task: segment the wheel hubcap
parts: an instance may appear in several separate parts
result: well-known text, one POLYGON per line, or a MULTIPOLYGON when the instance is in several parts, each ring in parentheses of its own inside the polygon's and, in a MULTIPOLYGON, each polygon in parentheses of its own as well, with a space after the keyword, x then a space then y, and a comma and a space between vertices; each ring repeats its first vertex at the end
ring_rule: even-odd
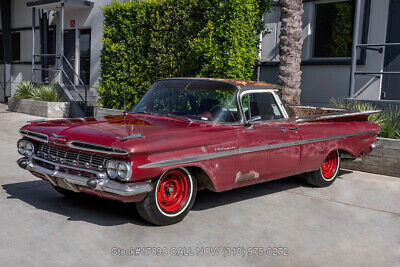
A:
POLYGON ((321 166, 321 173, 323 177, 327 180, 332 179, 334 176, 335 175, 338 163, 337 151, 332 151, 327 157, 321 166))
POLYGON ((162 209, 166 212, 170 212, 170 213, 178 211, 184 204, 187 200, 189 188, 187 179, 185 175, 181 171, 177 170, 174 170, 167 173, 161 180, 158 187, 157 192, 157 200, 160 207, 162 209))

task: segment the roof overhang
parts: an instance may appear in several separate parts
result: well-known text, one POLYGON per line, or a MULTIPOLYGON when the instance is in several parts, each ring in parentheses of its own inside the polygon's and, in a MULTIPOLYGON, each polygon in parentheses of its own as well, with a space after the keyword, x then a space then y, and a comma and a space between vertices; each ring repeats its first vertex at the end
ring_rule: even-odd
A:
POLYGON ((28 7, 41 9, 50 10, 54 10, 58 9, 63 3, 66 8, 89 8, 93 7, 94 3, 92 1, 82 0, 36 0, 38 1, 34 1, 28 2, 26 3, 28 7))

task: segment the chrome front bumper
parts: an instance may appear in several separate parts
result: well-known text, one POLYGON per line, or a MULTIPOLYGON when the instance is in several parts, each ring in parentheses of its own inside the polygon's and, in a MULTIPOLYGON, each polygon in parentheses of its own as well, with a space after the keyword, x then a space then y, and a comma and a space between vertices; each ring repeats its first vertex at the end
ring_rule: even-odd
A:
POLYGON ((96 191, 105 192, 125 197, 144 194, 153 191, 152 183, 148 182, 124 183, 109 179, 105 172, 101 172, 85 169, 70 166, 46 160, 33 155, 31 158, 22 158, 18 160, 18 165, 22 168, 41 175, 45 177, 50 182, 55 186, 61 186, 67 189, 77 192, 80 190, 76 187, 78 186, 86 187, 96 191), (95 177, 89 178, 60 171, 60 169, 68 169, 90 173, 95 177), (53 170, 43 167, 36 163, 38 161, 55 166, 53 170))

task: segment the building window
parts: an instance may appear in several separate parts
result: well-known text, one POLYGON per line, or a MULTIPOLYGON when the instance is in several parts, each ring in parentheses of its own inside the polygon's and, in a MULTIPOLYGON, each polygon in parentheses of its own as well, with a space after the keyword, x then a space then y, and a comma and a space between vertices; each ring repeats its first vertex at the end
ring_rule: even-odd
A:
POLYGON ((337 1, 335 2, 316 4, 315 34, 314 41, 314 57, 319 58, 342 58, 351 57, 352 49, 353 21, 354 23, 354 1, 337 1))
POLYGON ((91 44, 91 30, 89 29, 83 29, 81 30, 80 31, 79 46, 80 54, 80 77, 83 82, 87 85, 91 84, 90 83, 90 58, 91 48, 90 50, 91 44))
MULTIPOLYGON (((11 60, 14 61, 20 61, 20 32, 15 32, 11 33, 11 60)), ((0 34, 0 60, 3 61, 4 61, 4 53, 3 36, 4 35, 0 34)))
MULTIPOLYGON (((49 27, 48 38, 48 53, 51 54, 55 55, 57 53, 56 48, 56 29, 55 27, 51 27, 50 29, 49 27)), ((49 57, 49 64, 51 65, 55 65, 56 62, 55 57, 49 57)))

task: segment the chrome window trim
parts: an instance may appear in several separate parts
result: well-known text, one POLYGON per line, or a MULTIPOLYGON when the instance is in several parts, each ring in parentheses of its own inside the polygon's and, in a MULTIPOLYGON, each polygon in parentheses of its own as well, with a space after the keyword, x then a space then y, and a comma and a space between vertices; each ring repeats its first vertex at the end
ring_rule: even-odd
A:
MULTIPOLYGON (((192 122, 188 124, 190 124, 194 121, 199 122, 201 122, 213 125, 219 125, 232 126, 243 125, 240 118, 239 121, 235 122, 223 122, 211 121, 198 119, 192 118, 189 119, 192 120, 192 122)), ((129 114, 135 115, 139 115, 144 116, 149 115, 147 114, 137 113, 129 112, 129 114)), ((174 117, 162 116, 168 118, 172 118, 174 117)), ((241 114, 239 110, 238 108, 239 115, 240 114, 241 114)), ((190 118, 186 118, 188 119, 190 118)))
POLYGON ((46 134, 36 132, 28 130, 20 130, 20 134, 24 137, 25 137, 38 141, 48 143, 49 139, 48 135, 46 134), (29 133, 32 133, 37 135, 42 136, 46 139, 44 140, 35 136, 30 135, 29 133))
POLYGON ((326 137, 310 139, 288 142, 267 145, 242 148, 227 151, 211 153, 192 156, 174 159, 166 160, 147 164, 137 167, 143 169, 150 168, 154 168, 170 166, 195 162, 230 156, 243 154, 255 152, 287 147, 313 143, 345 138, 350 137, 361 135, 374 133, 378 133, 378 131, 366 131, 368 132, 363 132, 347 134, 326 137))
MULTIPOLYGON (((277 94, 277 89, 244 89, 246 90, 241 90, 239 93, 238 101, 241 108, 242 113, 242 117, 243 123, 247 123, 248 122, 245 115, 242 103, 243 96, 254 93, 268 93, 272 94, 280 111, 284 118, 278 120, 287 119, 289 119, 289 116, 287 112, 277 94)), ((275 121, 277 120, 270 120, 266 121, 260 121, 262 122, 266 122, 275 121)))
POLYGON ((112 155, 127 155, 130 153, 124 149, 116 147, 100 145, 98 144, 87 142, 75 140, 71 140, 67 142, 67 146, 74 149, 85 151, 95 152, 100 153, 112 155), (90 145, 92 146, 99 147, 99 149, 96 149, 86 148, 74 145, 73 143, 78 143, 86 145, 90 145), (101 150, 101 148, 108 149, 110 149, 114 151, 110 151, 101 150), (124 152, 119 152, 115 151, 114 150, 119 150, 124 152))

